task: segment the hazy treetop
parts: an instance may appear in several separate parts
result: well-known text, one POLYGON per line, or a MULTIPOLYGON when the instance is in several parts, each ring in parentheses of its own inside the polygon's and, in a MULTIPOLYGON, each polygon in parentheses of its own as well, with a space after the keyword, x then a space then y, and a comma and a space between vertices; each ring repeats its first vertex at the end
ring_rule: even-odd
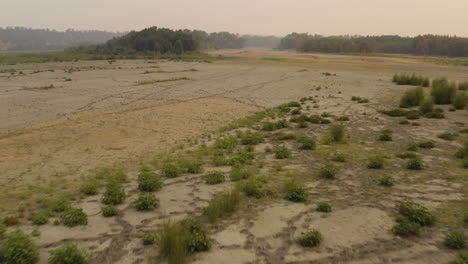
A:
POLYGON ((441 34, 456 35, 468 37, 468 0, 460 0, 319 0, 191 0, 85 0, 75 1, 53 0, 15 0, 13 1, 2 1, 2 14, 0 18, 0 27, 13 26, 21 26, 37 28, 52 28, 62 30, 69 28, 82 29, 96 29, 118 31, 138 30, 155 25, 159 27, 201 29, 209 32, 226 31, 244 34, 271 35, 285 35, 291 32, 306 32, 326 35, 347 34, 373 35, 392 34, 411 36, 422 34, 441 34))

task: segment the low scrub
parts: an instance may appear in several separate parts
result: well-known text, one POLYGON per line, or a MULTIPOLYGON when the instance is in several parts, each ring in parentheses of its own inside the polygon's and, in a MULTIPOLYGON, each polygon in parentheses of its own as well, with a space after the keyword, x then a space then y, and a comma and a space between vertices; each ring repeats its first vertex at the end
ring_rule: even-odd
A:
POLYGON ((418 76, 414 74, 408 75, 410 74, 395 74, 393 77, 392 82, 396 83, 398 85, 405 85, 422 86, 427 87, 430 85, 430 81, 428 77, 420 76, 421 75, 418 76))
POLYGON ((148 193, 141 193, 139 197, 135 202, 135 208, 139 211, 149 211, 154 210, 154 209, 159 207, 159 200, 155 197, 156 196, 152 193, 146 192, 148 193))
POLYGON ((410 89, 405 92, 400 101, 400 107, 405 108, 413 107, 415 106, 419 106, 423 101, 424 97, 424 93, 422 88, 421 87, 417 87, 417 88, 410 89))
POLYGON ((468 91, 468 82, 460 82, 458 85, 458 90, 463 91, 468 91))
POLYGON ((401 215, 405 217, 411 221, 419 224, 422 226, 430 226, 434 224, 435 222, 435 217, 423 206, 410 200, 406 200, 401 202, 400 202, 398 206, 398 211, 401 215))
POLYGON ((418 147, 421 148, 426 149, 430 149, 435 147, 435 143, 431 141, 421 141, 423 142, 418 142, 418 147))
POLYGON ((456 95, 456 84, 452 82, 451 84, 446 78, 438 78, 440 79, 435 79, 432 84, 432 87, 431 94, 434 99, 434 103, 437 104, 450 104, 453 102, 456 95))
POLYGON ((167 222, 162 225, 157 234, 157 242, 159 253, 162 258, 166 259, 169 264, 174 264, 187 263, 190 255, 196 252, 206 251, 210 249, 211 245, 211 241, 203 225, 199 220, 192 218, 188 218, 177 222, 167 222))
POLYGON ((239 181, 245 179, 247 179, 254 176, 254 173, 250 169, 242 167, 240 164, 235 164, 237 165, 234 165, 231 171, 229 176, 231 181, 239 181))
POLYGON ((117 216, 119 214, 119 210, 116 206, 112 205, 107 205, 109 206, 102 207, 101 212, 104 217, 108 217, 117 216))
POLYGON ((87 182, 89 183, 85 183, 80 186, 80 192, 85 195, 89 196, 98 194, 98 184, 94 182, 87 182))
POLYGON ((367 168, 374 169, 380 169, 384 167, 384 163, 385 161, 384 157, 380 155, 378 155, 370 157, 367 164, 367 168))
POLYGON ((347 158, 345 154, 340 152, 337 152, 333 155, 332 160, 332 161, 339 162, 346 162, 346 158, 347 158))
POLYGON ((162 187, 162 183, 161 178, 148 167, 144 166, 144 167, 140 169, 140 172, 137 179, 138 181, 138 189, 143 192, 152 192, 158 190, 162 187))
POLYGON ((241 192, 248 196, 257 198, 258 199, 264 197, 267 193, 266 183, 267 181, 266 177, 251 177, 246 180, 240 183, 239 183, 238 187, 241 192))
POLYGON ((332 142, 342 142, 344 139, 346 132, 346 127, 343 123, 339 123, 332 126, 329 131, 330 138, 332 142))
POLYGON ((210 185, 217 184, 221 183, 225 181, 225 176, 224 172, 220 171, 209 171, 205 176, 205 182, 210 185))
POLYGON ((454 108, 458 110, 465 109, 468 105, 468 94, 465 92, 458 92, 454 98, 452 104, 454 108))
POLYGON ((320 245, 320 244, 323 240, 323 235, 318 231, 314 229, 313 229, 309 231, 301 234, 301 236, 298 240, 299 244, 304 247, 315 247, 320 245))
POLYGON ((238 141, 236 137, 234 136, 225 136, 227 137, 222 137, 217 139, 214 144, 215 148, 228 150, 232 150, 238 145, 238 141))
POLYGON ((261 126, 261 130, 266 131, 272 131, 280 129, 289 127, 288 122, 285 120, 280 120, 276 122, 267 121, 263 122, 261 126))
POLYGON ((410 170, 422 170, 423 166, 423 161, 419 158, 416 158, 408 160, 407 165, 406 163, 406 168, 410 170))
POLYGON ((156 243, 157 237, 157 233, 153 231, 146 231, 142 236, 141 238, 143 245, 152 245, 156 243))
POLYGON ((316 147, 316 143, 314 139, 308 136, 305 136, 300 139, 301 147, 299 148, 306 150, 314 150, 316 147))
POLYGON ((468 264, 468 252, 465 252, 458 254, 458 256, 453 260, 448 263, 451 264, 468 264))
POLYGON ((256 145, 261 143, 264 142, 264 137, 263 133, 259 132, 254 132, 248 131, 244 133, 239 133, 238 135, 240 138, 241 144, 244 145, 256 145))
POLYGON ((327 213, 332 211, 332 208, 330 204, 325 202, 319 202, 317 205, 317 206, 316 210, 320 212, 327 212, 327 213))
POLYGON ((43 212, 39 212, 31 216, 31 222, 35 225, 42 225, 47 224, 50 216, 50 213, 47 211, 41 211, 43 212))
POLYGON ((291 151, 288 147, 284 145, 280 145, 280 146, 275 147, 273 151, 274 151, 274 155, 276 159, 286 159, 290 157, 291 155, 291 151))
POLYGON ((461 249, 465 248, 466 243, 465 242, 467 238, 467 236, 462 232, 456 231, 454 231, 447 234, 446 235, 444 239, 444 245, 449 248, 454 249, 461 249))
POLYGON ((393 135, 393 131, 386 129, 387 130, 383 130, 379 136, 379 140, 382 141, 391 141, 393 140, 392 133, 393 135))
POLYGON ((379 185, 387 187, 390 187, 394 185, 395 183, 395 181, 393 177, 391 176, 383 176, 378 179, 378 181, 379 185))
POLYGON ((161 171, 162 175, 168 178, 174 178, 180 175, 181 171, 179 167, 174 163, 165 163, 161 169, 161 171))
POLYGON ((219 219, 234 212, 238 207, 240 203, 241 199, 240 193, 236 190, 230 191, 215 197, 211 200, 209 204, 204 210, 204 215, 208 218, 209 222, 214 223, 219 219))
POLYGON ((284 193, 285 191, 285 199, 289 201, 296 202, 303 202, 307 200, 307 193, 304 185, 299 183, 296 180, 292 179, 285 182, 283 188, 284 193))
POLYGON ((335 178, 335 177, 338 172, 338 168, 337 168, 332 164, 326 164, 326 165, 320 168, 319 171, 319 176, 326 179, 331 179, 335 178))
POLYGON ((68 242, 59 248, 49 251, 50 255, 49 264, 84 264, 88 263, 88 255, 83 250, 79 249, 77 245, 73 243, 68 242))
POLYGON ((116 182, 109 182, 106 187, 106 191, 104 193, 102 197, 102 201, 104 204, 113 205, 117 205, 123 203, 127 196, 125 190, 121 184, 116 182))
POLYGON ((397 220, 397 224, 393 225, 392 232, 396 235, 404 237, 415 235, 419 234, 421 226, 419 223, 412 221, 407 218, 403 217, 398 217, 397 220))
POLYGON ((61 214, 60 219, 61 223, 68 227, 74 227, 80 225, 87 225, 88 223, 88 217, 84 211, 80 208, 70 208, 66 210, 61 214))
POLYGON ((457 134, 448 132, 445 132, 440 134, 439 133, 438 138, 439 138, 450 141, 454 140, 457 136, 457 134))
POLYGON ((428 98, 422 101, 419 107, 419 111, 424 115, 430 113, 434 111, 434 104, 432 96, 431 98, 428 98))
POLYGON ((295 139, 295 135, 293 134, 281 132, 281 133, 276 134, 276 138, 279 140, 290 140, 295 139))
POLYGON ((22 231, 18 230, 10 233, 5 236, 5 238, 0 240, 0 263, 5 264, 31 264, 36 263, 39 259, 39 250, 37 246, 32 242, 31 238, 22 231))

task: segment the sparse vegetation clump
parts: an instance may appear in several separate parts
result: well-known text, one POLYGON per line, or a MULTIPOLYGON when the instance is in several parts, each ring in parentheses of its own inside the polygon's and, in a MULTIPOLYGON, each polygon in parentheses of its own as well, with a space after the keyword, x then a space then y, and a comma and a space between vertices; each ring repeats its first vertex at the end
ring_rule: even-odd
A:
POLYGON ((421 86, 428 87, 430 83, 430 81, 428 77, 418 76, 414 74, 411 75, 407 74, 395 74, 392 81, 397 84, 400 85, 406 85, 421 86))
POLYGON ((395 183, 395 181, 393 177, 391 176, 383 176, 378 179, 378 181, 379 185, 387 187, 390 187, 394 185, 395 183))
POLYGON ((156 240, 158 247, 160 256, 166 259, 169 264, 174 264, 187 263, 189 256, 194 253, 208 250, 211 246, 211 241, 202 223, 198 220, 194 218, 188 218, 177 222, 167 222, 157 231, 157 240, 156 240))
POLYGON ((123 203, 127 196, 125 190, 121 184, 117 182, 109 182, 106 187, 106 190, 103 195, 102 200, 103 203, 109 205, 117 205, 123 203))
POLYGON ((88 223, 88 217, 84 211, 80 208, 69 208, 63 212, 60 216, 61 223, 68 227, 74 227, 80 225, 87 225, 88 223))
POLYGON ((254 174, 250 169, 242 167, 240 164, 235 164, 232 168, 232 169, 229 176, 231 181, 238 181, 249 178, 254 176, 254 174))
POLYGON ((468 91, 468 82, 460 82, 458 85, 458 90, 463 91, 468 91))
POLYGON ((392 133, 393 135, 393 131, 386 129, 385 131, 384 129, 379 137, 379 140, 382 141, 391 141, 393 140, 392 133))
POLYGON ((110 217, 115 216, 119 214, 119 210, 116 206, 112 205, 107 205, 109 206, 102 207, 101 212, 104 217, 110 217))
POLYGON ((423 206, 410 200, 405 200, 401 202, 400 202, 398 206, 398 211, 401 215, 405 217, 411 221, 419 224, 422 226, 430 226, 434 224, 435 222, 435 217, 423 206))
POLYGON ((157 233, 153 231, 145 231, 141 237, 141 238, 143 245, 151 245, 155 244, 155 243, 157 239, 157 233))
POLYGON ((432 96, 431 98, 427 98, 421 102, 420 107, 419 105, 419 110, 422 114, 426 114, 430 113, 434 111, 434 104, 432 96))
POLYGON ((307 193, 304 186, 293 179, 289 180, 284 183, 283 189, 285 193, 285 199, 289 201, 296 202, 302 202, 307 200, 307 193))
POLYGON ((455 231, 447 233, 444 239, 444 245, 449 248, 454 249, 460 249, 465 248, 465 241, 467 240, 467 236, 462 232, 458 231, 455 231))
POLYGON ((418 147, 421 148, 426 149, 430 149, 435 147, 435 143, 431 141, 421 141, 423 142, 418 142, 418 147))
POLYGON ((4 239, 0 239, 0 263, 5 264, 33 264, 37 262, 39 258, 39 250, 37 246, 32 242, 31 238, 22 231, 21 230, 17 230, 6 235, 4 239))
POLYGON ((457 136, 458 135, 453 133, 447 132, 446 132, 439 134, 438 137, 439 138, 450 141, 454 140, 457 136))
POLYGON ((332 161, 339 162, 346 162, 346 156, 345 154, 340 152, 337 152, 333 155, 332 160, 332 161))
POLYGON ((204 210, 204 214, 208 219, 212 223, 216 222, 219 219, 227 215, 232 213, 236 210, 239 205, 241 198, 240 193, 236 190, 230 191, 215 197, 211 200, 209 204, 204 210))
POLYGON ((159 207, 159 201, 155 196, 153 193, 145 192, 147 193, 141 193, 139 197, 135 202, 135 208, 139 211, 149 211, 154 210, 154 209, 159 207))
POLYGON ((458 110, 465 109, 468 105, 468 93, 464 92, 457 92, 452 102, 453 108, 458 110))
POLYGON ((305 136, 300 139, 301 147, 299 148, 306 150, 314 150, 316 147, 316 143, 314 139, 308 136, 305 136))
POLYGON ((423 161, 419 158, 414 158, 407 161, 406 168, 410 170, 422 170, 423 166, 423 161))
POLYGON ((405 217, 398 217, 397 220, 397 224, 394 225, 392 229, 393 233, 400 236, 405 237, 419 234, 421 226, 419 223, 412 221, 405 217))
POLYGON ((221 183, 225 181, 225 176, 224 172, 220 171, 209 171, 205 176, 205 182, 210 185, 217 184, 221 183))
POLYGON ((228 150, 232 150, 238 145, 238 141, 236 137, 234 136, 225 136, 227 137, 222 137, 217 139, 214 144, 215 148, 228 150))
POLYGON ((320 244, 323 240, 323 235, 318 231, 314 229, 304 233, 302 233, 300 238, 298 240, 299 244, 304 247, 315 247, 320 245, 320 244))
POLYGON ((98 192, 98 187, 97 183, 93 182, 90 182, 82 184, 80 188, 80 192, 85 195, 91 196, 92 195, 96 195, 98 192))
POLYGON ((291 155, 291 151, 288 147, 284 145, 280 145, 280 146, 275 147, 273 151, 274 151, 274 155, 276 159, 286 159, 290 157, 291 155))
POLYGON ((326 179, 331 179, 335 178, 335 177, 338 172, 338 168, 337 168, 332 164, 326 164, 326 165, 320 168, 319 171, 319 176, 326 179))
POLYGON ((295 135, 294 134, 279 132, 281 133, 276 134, 276 138, 279 140, 290 140, 295 139, 295 135))
POLYGON ((145 166, 140 169, 140 173, 138 175, 138 189, 143 192, 152 192, 158 190, 162 187, 162 182, 159 176, 155 173, 148 167, 145 166))
POLYGON ((319 202, 317 205, 317 206, 316 210, 320 212, 331 212, 332 208, 330 204, 325 202, 319 202))
POLYGON ((468 252, 464 252, 459 254, 458 254, 457 258, 449 262, 449 264, 468 264, 468 252))
POLYGON ((168 178, 173 178, 177 177, 181 173, 180 169, 176 164, 172 163, 165 163, 161 169, 162 175, 168 178))
POLYGON ((282 119, 283 120, 279 120, 276 122, 267 121, 263 122, 261 126, 261 130, 266 131, 272 131, 280 129, 289 127, 288 123, 286 120, 282 119))
POLYGON ((247 132, 239 134, 240 140, 242 145, 256 145, 261 143, 264 142, 264 135, 260 132, 255 132, 247 131, 247 132))
POLYGON ((400 103, 400 107, 405 108, 417 106, 419 106, 422 102, 424 98, 424 93, 422 88, 420 87, 419 87, 407 90, 401 99, 400 103))
POLYGON ((257 198, 258 199, 263 197, 267 194, 266 181, 267 181, 266 177, 251 177, 246 180, 242 182, 238 185, 240 191, 244 193, 245 195, 257 198))
POLYGON ((432 83, 432 87, 431 94, 434 99, 434 103, 437 104, 450 104, 453 102, 456 95, 456 85, 455 83, 451 83, 445 78, 438 78, 440 79, 435 79, 432 83))
POLYGON ((367 164, 367 168, 374 169, 380 169, 384 167, 384 163, 385 161, 384 157, 380 155, 378 155, 370 157, 367 164))
POLYGON ((331 127, 329 132, 331 140, 334 142, 342 142, 344 139, 346 132, 346 126, 342 123, 338 123, 340 124, 336 124, 331 127))
POLYGON ((84 264, 88 263, 88 255, 83 250, 79 249, 77 245, 73 243, 68 242, 59 248, 49 251, 50 255, 51 255, 49 259, 49 264, 84 264))
POLYGON ((49 220, 50 214, 48 211, 44 211, 37 213, 31 216, 31 222, 35 225, 42 225, 47 224, 49 220))

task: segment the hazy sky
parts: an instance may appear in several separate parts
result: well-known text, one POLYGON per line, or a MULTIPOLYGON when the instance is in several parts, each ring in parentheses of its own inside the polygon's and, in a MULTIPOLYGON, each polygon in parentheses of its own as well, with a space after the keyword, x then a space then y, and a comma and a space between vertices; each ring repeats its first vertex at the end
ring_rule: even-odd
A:
POLYGON ((201 29, 209 32, 220 31, 229 31, 234 33, 268 35, 284 35, 294 31, 328 35, 337 34, 357 34, 366 35, 387 34, 414 35, 430 33, 456 35, 468 37, 468 0, 0 0, 0 27, 13 26, 21 26, 37 28, 50 28, 62 30, 69 28, 82 29, 97 29, 117 31, 139 30, 146 27, 153 26, 175 28, 201 29))

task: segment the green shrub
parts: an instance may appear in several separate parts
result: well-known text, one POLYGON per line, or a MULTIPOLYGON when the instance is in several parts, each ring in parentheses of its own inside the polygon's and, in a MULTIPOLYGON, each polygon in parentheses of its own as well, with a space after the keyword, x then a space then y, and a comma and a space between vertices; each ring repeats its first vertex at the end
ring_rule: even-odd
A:
POLYGON ((276 138, 279 140, 288 140, 295 139, 295 135, 293 134, 285 133, 281 132, 277 134, 276 133, 276 138))
POLYGON ((153 231, 145 231, 147 232, 143 233, 142 237, 141 237, 143 245, 152 245, 156 242, 157 238, 157 233, 153 231))
POLYGON ((54 250, 48 251, 51 255, 49 259, 49 264, 84 264, 88 263, 88 257, 86 253, 82 250, 78 248, 76 244, 67 242, 69 243, 66 243, 61 247, 54 250))
POLYGON ((400 103, 400 107, 405 108, 416 106, 420 105, 424 98, 424 93, 422 88, 420 87, 419 87, 407 90, 401 99, 400 103))
POLYGON ((446 235, 444 241, 444 245, 449 248, 454 249, 461 249, 465 247, 465 242, 467 238, 467 236, 462 232, 454 231, 447 234, 446 235))
POLYGON ((71 207, 71 202, 68 196, 61 196, 56 199, 52 201, 51 206, 52 211, 57 212, 62 212, 71 207))
POLYGON ((317 115, 312 115, 308 118, 307 122, 308 121, 313 124, 329 124, 330 122, 329 120, 321 117, 317 115))
POLYGON ((265 196, 267 192, 265 186, 266 182, 266 178, 262 177, 251 177, 246 180, 238 185, 241 192, 245 193, 245 195, 254 197, 258 199, 263 197, 265 196))
POLYGON ((418 147, 420 148, 424 148, 428 149, 433 148, 435 147, 435 143, 431 141, 425 141, 421 142, 418 142, 418 147))
POLYGON ((41 233, 38 229, 34 229, 31 233, 31 236, 35 237, 39 237, 41 234, 41 233))
POLYGON ((223 151, 218 150, 213 153, 212 161, 214 166, 223 166, 228 164, 228 161, 223 152, 223 151))
POLYGON ((403 159, 414 159, 419 157, 414 153, 408 152, 403 153, 397 154, 397 157, 403 159))
POLYGON ((455 155, 456 157, 460 159, 464 159, 468 157, 468 139, 466 142, 465 140, 463 147, 458 150, 455 155))
POLYGON ((321 233, 318 231, 313 229, 305 233, 302 233, 300 238, 298 240, 299 244, 304 247, 315 247, 319 245, 323 241, 323 237, 321 233))
POLYGON ((63 212, 60 217, 61 221, 65 226, 70 227, 74 227, 80 225, 87 225, 88 223, 88 218, 85 212, 80 208, 69 208, 63 212))
POLYGON ((380 177, 378 181, 379 185, 389 187, 393 186, 395 182, 394 178, 391 176, 383 176, 381 177, 380 177))
POLYGON ((343 141, 344 137, 345 137, 346 129, 345 125, 342 123, 338 123, 340 124, 336 124, 330 128, 330 131, 329 131, 331 139, 334 142, 339 142, 343 141))
POLYGON ((458 85, 458 90, 465 91, 467 91, 468 89, 468 82, 460 82, 458 85))
POLYGON ((317 205, 317 206, 316 210, 320 212, 331 212, 332 210, 332 208, 330 204, 325 202, 319 202, 317 205))
POLYGON ((454 100, 456 93, 456 87, 455 83, 449 83, 447 79, 445 78, 441 78, 439 79, 435 79, 432 84, 432 87, 431 94, 434 99, 434 103, 437 104, 451 104, 454 100))
POLYGON ((432 112, 434 109, 433 105, 434 105, 433 99, 432 98, 428 98, 424 100, 423 100, 420 105, 419 107, 419 111, 424 114, 426 114, 432 112))
POLYGON ((381 113, 391 117, 402 117, 406 115, 408 111, 407 111, 403 109, 398 109, 399 108, 395 109, 389 110, 384 110, 378 111, 381 113))
POLYGON ((264 142, 264 135, 260 132, 254 132, 248 131, 244 133, 242 133, 240 134, 241 144, 244 145, 255 145, 264 142))
POLYGON ((124 183, 125 182, 128 180, 128 177, 126 173, 121 170, 119 170, 114 172, 109 175, 107 181, 110 182, 124 183))
POLYGON ((113 205, 107 205, 109 206, 102 207, 101 211, 103 216, 106 217, 110 217, 115 216, 119 214, 119 209, 113 205))
POLYGON ((451 133, 449 132, 446 132, 439 134, 438 137, 439 138, 450 141, 455 139, 457 135, 458 134, 451 133))
POLYGON ((50 216, 49 212, 45 211, 43 211, 38 213, 37 213, 32 216, 31 219, 32 223, 35 225, 42 225, 47 224, 50 216))
POLYGON ((18 217, 14 216, 8 216, 3 219, 3 224, 5 224, 7 226, 13 226, 18 224, 19 222, 19 221, 18 217))
POLYGON ((204 210, 204 214, 208 219, 212 223, 216 222, 219 219, 229 214, 230 214, 236 210, 240 202, 241 198, 239 192, 235 190, 230 191, 215 197, 211 200, 209 204, 204 210))
POLYGON ((157 199, 153 193, 141 193, 139 197, 135 202, 135 206, 138 211, 149 211, 154 210, 154 209, 159 207, 159 200, 157 199))
POLYGON ((445 117, 443 111, 443 109, 439 108, 435 108, 432 112, 426 113, 425 116, 427 118, 437 119, 441 119, 445 117))
POLYGON ((326 164, 326 165, 320 168, 319 171, 319 176, 323 178, 330 179, 336 178, 335 177, 338 172, 338 169, 332 164, 326 164))
POLYGON ((433 225, 435 221, 435 217, 423 206, 410 200, 405 200, 401 202, 400 202, 398 206, 398 210, 401 215, 405 217, 411 221, 419 224, 422 226, 428 226, 433 225))
POLYGON ((465 252, 458 254, 457 258, 454 260, 449 262, 449 264, 468 264, 468 252, 465 252))
POLYGON ((398 223, 393 226, 392 231, 395 235, 397 235, 405 237, 419 234, 419 231, 421 226, 418 222, 414 222, 404 217, 399 217, 398 219, 397 217, 397 222, 398 223))
POLYGON ((208 184, 217 184, 221 183, 225 181, 225 176, 224 172, 220 171, 209 171, 205 176, 205 182, 208 184))
POLYGON ((230 180, 233 181, 237 181, 248 178, 254 176, 254 173, 250 170, 246 168, 244 168, 239 164, 237 164, 233 166, 233 167, 230 174, 230 180))
POLYGON ((381 135, 379 136, 379 140, 382 141, 391 141, 393 140, 392 135, 393 132, 392 131, 387 129, 387 130, 382 131, 381 135))
POLYGON ((164 176, 168 178, 173 178, 179 176, 180 172, 181 173, 179 168, 176 164, 172 163, 167 163, 165 164, 164 164, 161 170, 163 175, 164 176))
POLYGON ((468 105, 468 93, 458 92, 454 98, 452 104, 454 108, 459 110, 461 109, 465 109, 468 105))
POLYGON ((0 224, 0 240, 1 240, 6 232, 6 226, 2 224, 0 224))
POLYGON ((138 189, 143 192, 152 192, 158 190, 162 187, 162 182, 160 178, 157 174, 152 171, 148 170, 141 170, 139 174, 137 179, 138 181, 138 189))
POLYGON ((310 137, 306 136, 305 136, 300 139, 301 147, 300 147, 301 149, 310 150, 314 150, 316 147, 316 143, 314 139, 310 137))
POLYGON ((97 183, 93 182, 87 182, 89 183, 85 183, 80 186, 80 192, 85 195, 91 196, 92 195, 96 195, 98 192, 98 187, 97 183))
POLYGON ((297 101, 292 101, 287 104, 285 105, 288 107, 301 107, 300 103, 296 102, 297 101))
POLYGON ((413 159, 408 160, 407 165, 406 163, 406 168, 410 170, 421 170, 423 166, 423 161, 421 159, 417 158, 413 159))
POLYGON ((32 264, 37 262, 39 258, 39 250, 37 246, 33 243, 29 236, 22 231, 21 230, 17 230, 6 235, 4 239, 0 241, 0 263, 5 264, 32 264))
POLYGON ((420 118, 421 114, 420 112, 416 110, 411 110, 413 111, 408 111, 405 115, 405 117, 409 120, 415 120, 420 118))
POLYGON ((339 162, 345 162, 346 160, 346 155, 342 153, 338 152, 336 152, 332 158, 332 161, 339 162))
POLYGON ((104 204, 113 205, 117 205, 123 203, 127 196, 125 190, 121 184, 116 182, 109 182, 106 187, 106 191, 104 193, 102 197, 102 201, 104 204))
POLYGON ((289 180, 284 183, 283 189, 285 193, 285 199, 294 202, 302 202, 307 200, 307 194, 304 186, 293 179, 289 180))
POLYGON ((299 109, 295 109, 291 111, 291 115, 300 115, 301 114, 301 110, 299 109))
POLYGON ((177 161, 179 172, 183 172, 193 174, 197 174, 202 172, 203 170, 203 162, 200 160, 193 160, 181 159, 177 161))
POLYGON ((410 142, 409 144, 408 142, 407 149, 409 151, 417 151, 419 147, 419 144, 416 142, 410 142))
POLYGON ((236 164, 250 164, 255 158, 255 152, 252 151, 252 149, 245 148, 247 149, 239 149, 236 154, 232 158, 228 160, 227 164, 231 165, 232 166, 236 164))
POLYGON ((286 146, 285 145, 281 145, 274 148, 275 159, 285 159, 290 157, 291 153, 290 149, 286 146))
POLYGON ((414 74, 411 75, 407 74, 395 74, 393 77, 392 82, 396 83, 398 85, 406 85, 421 86, 428 87, 430 83, 429 78, 418 75, 420 76, 418 76, 414 74))
POLYGON ((160 256, 166 259, 169 264, 174 264, 187 263, 189 255, 194 252, 207 251, 211 246, 211 242, 205 229, 200 221, 193 218, 188 218, 177 222, 167 222, 157 231, 157 243, 160 256))
POLYGON ((283 128, 287 128, 289 126, 287 121, 285 120, 280 120, 276 122, 272 122, 268 121, 262 123, 261 130, 266 131, 272 131, 283 128))
POLYGON ((379 155, 375 156, 373 156, 369 158, 367 165, 367 168, 374 169, 380 169, 384 167, 384 162, 385 160, 383 156, 379 155))
POLYGON ((407 120, 401 120, 399 123, 399 124, 404 125, 408 125, 409 123, 409 121, 407 120))
POLYGON ((216 140, 214 145, 215 147, 216 148, 221 149, 232 150, 237 146, 238 142, 237 138, 233 136, 226 136, 228 137, 223 137, 216 140))
POLYGON ((358 103, 369 103, 369 99, 363 98, 362 98, 358 100, 358 103))

